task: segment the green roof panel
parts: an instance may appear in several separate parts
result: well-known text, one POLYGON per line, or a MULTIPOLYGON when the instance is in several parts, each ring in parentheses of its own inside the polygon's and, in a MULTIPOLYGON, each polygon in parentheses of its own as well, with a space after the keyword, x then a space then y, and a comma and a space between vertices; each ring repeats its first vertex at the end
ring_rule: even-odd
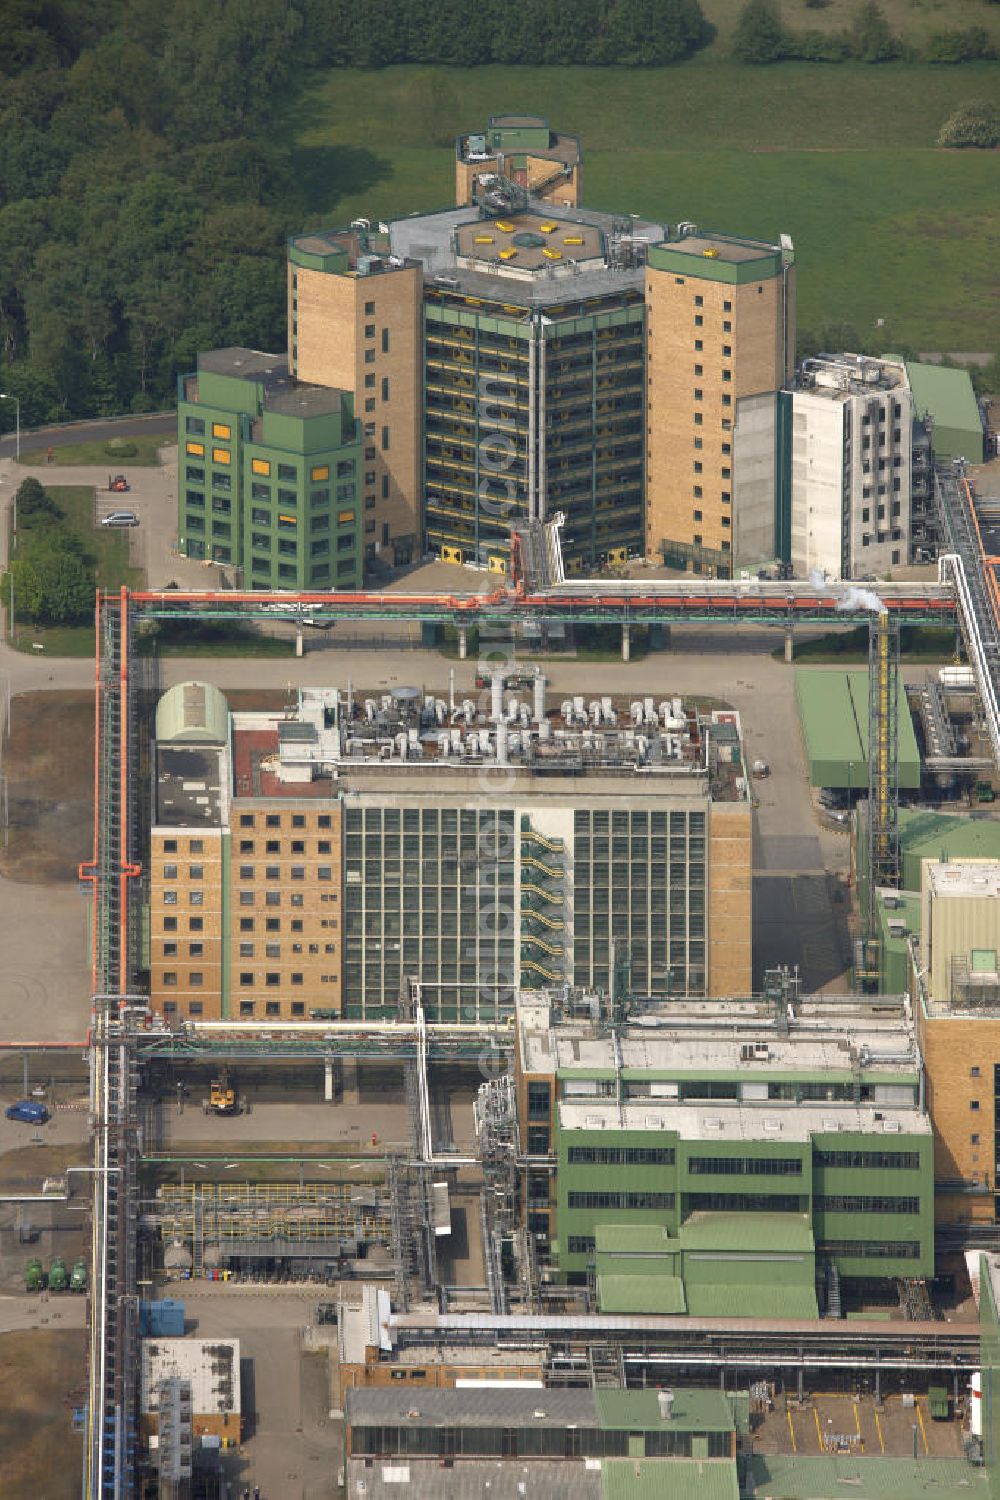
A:
POLYGON ((991 1488, 985 1471, 976 1469, 962 1459, 768 1455, 752 1455, 745 1494, 758 1500, 828 1500, 849 1495, 855 1500, 938 1500, 988 1500, 991 1488))
POLYGON ((739 1500, 739 1490, 735 1460, 729 1459, 696 1460, 690 1459, 640 1460, 614 1459, 602 1463, 602 1500, 739 1500))
POLYGON ((672 1315, 685 1313, 686 1307, 684 1284, 681 1277, 672 1275, 626 1273, 622 1274, 599 1274, 597 1282, 600 1309, 602 1313, 672 1315))
POLYGON ((974 463, 983 462, 983 429, 971 378, 967 370, 908 361, 905 367, 911 390, 915 414, 921 418, 930 417, 933 423, 932 444, 936 457, 940 459, 965 458, 974 463))
POLYGON ((607 1388, 594 1388, 593 1396, 601 1428, 606 1430, 704 1432, 730 1432, 736 1430, 731 1402, 720 1390, 675 1387, 671 1417, 665 1419, 661 1414, 657 1390, 627 1390, 607 1388))
POLYGON ((678 1232, 684 1254, 694 1250, 790 1253, 795 1252, 814 1253, 814 1243, 810 1217, 805 1214, 786 1213, 720 1212, 696 1212, 683 1222, 678 1232))
POLYGON ((686 1288, 687 1310, 690 1317, 731 1317, 769 1319, 814 1320, 820 1317, 814 1288, 789 1282, 766 1284, 715 1283, 695 1284, 688 1282, 686 1288))

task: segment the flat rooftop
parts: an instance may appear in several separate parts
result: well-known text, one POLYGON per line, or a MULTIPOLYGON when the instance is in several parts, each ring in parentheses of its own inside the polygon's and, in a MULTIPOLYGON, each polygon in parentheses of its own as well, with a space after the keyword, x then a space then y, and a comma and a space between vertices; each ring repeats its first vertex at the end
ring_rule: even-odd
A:
MULTIPOLYGON (((607 256, 617 221, 614 216, 576 208, 561 208, 557 219, 546 202, 529 198, 526 212, 518 218, 526 226, 518 232, 541 232, 535 224, 557 222, 559 231, 545 236, 558 242, 552 247, 564 252, 583 250, 589 252, 577 260, 565 252, 556 261, 542 255, 537 246, 537 268, 519 258, 531 247, 517 247, 520 254, 507 265, 498 256, 511 237, 496 228, 498 224, 516 222, 508 218, 471 220, 468 206, 392 221, 389 232, 392 255, 422 262, 428 283, 438 282, 472 296, 528 305, 560 304, 644 287, 644 271, 641 263, 628 270, 610 265, 607 256), (460 248, 462 230, 470 229, 474 249, 495 250, 495 264, 487 257, 471 266, 460 248), (474 246, 474 233, 494 236, 494 245, 474 246), (577 234, 583 239, 583 246, 567 246, 564 240, 577 234), (533 274, 518 278, 515 269, 518 265, 533 274), (594 254, 595 234, 601 239, 601 252, 594 254)), ((664 239, 664 226, 632 218, 631 237, 639 251, 664 239)))
POLYGON ((915 1109, 855 1106, 837 1101, 813 1105, 773 1100, 744 1104, 716 1100, 698 1104, 655 1098, 622 1103, 596 1098, 560 1102, 558 1106, 560 1126, 563 1131, 675 1131, 683 1140, 723 1144, 730 1141, 744 1141, 805 1144, 816 1134, 862 1133, 873 1141, 884 1135, 886 1151, 903 1135, 932 1135, 929 1117, 915 1109))
POLYGON ((232 346, 221 349, 198 353, 198 369, 207 373, 246 379, 258 379, 265 376, 286 375, 288 371, 287 356, 283 354, 273 354, 238 346, 232 346))
POLYGON ((482 1383, 459 1388, 436 1387, 417 1391, 412 1387, 355 1387, 346 1392, 345 1421, 349 1427, 392 1425, 439 1428, 504 1425, 537 1428, 564 1428, 572 1425, 609 1430, 704 1432, 733 1431, 735 1424, 731 1404, 720 1390, 676 1388, 670 1416, 664 1416, 655 1390, 588 1389, 584 1388, 516 1389, 482 1383))
POLYGON ((604 266, 605 262, 605 240, 600 227, 551 214, 527 213, 500 219, 473 219, 455 230, 455 248, 457 255, 473 269, 483 262, 491 263, 491 269, 509 271, 533 271, 563 262, 604 266))
POLYGON ((524 1070, 529 1073, 616 1072, 616 1048, 622 1070, 681 1076, 711 1072, 768 1076, 782 1072, 850 1075, 854 1071, 916 1078, 918 1068, 914 1024, 908 1001, 887 996, 868 1004, 849 996, 835 1004, 821 999, 796 999, 787 1026, 779 1024, 770 1005, 761 1001, 672 1001, 636 1017, 614 1039, 581 1022, 551 1023, 544 1007, 519 1007, 519 1034, 524 1070))
POLYGON ((927 862, 924 867, 928 888, 935 897, 943 899, 996 898, 1000 895, 1000 861, 950 861, 946 863, 927 862))
POLYGON ((144 1414, 157 1412, 159 1403, 159 1386, 162 1381, 175 1378, 190 1382, 192 1413, 198 1416, 228 1413, 239 1414, 241 1410, 240 1343, 238 1339, 148 1338, 141 1341, 141 1410, 144 1414))
POLYGON ((156 772, 154 822, 165 827, 199 826, 204 827, 220 826, 223 821, 224 789, 226 780, 225 749, 217 746, 170 744, 156 745, 155 758, 156 772))
POLYGON ((748 240, 735 240, 720 236, 693 233, 684 235, 670 241, 669 248, 682 253, 737 263, 773 257, 775 250, 774 245, 748 240))

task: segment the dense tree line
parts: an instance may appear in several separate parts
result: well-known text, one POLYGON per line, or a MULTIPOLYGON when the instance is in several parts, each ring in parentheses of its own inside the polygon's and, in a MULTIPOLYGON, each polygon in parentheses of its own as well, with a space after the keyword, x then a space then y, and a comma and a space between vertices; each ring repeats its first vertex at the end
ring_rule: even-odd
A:
MULTIPOLYGON (((547 0, 482 0, 476 9, 448 0, 0 0, 0 388, 19 397, 24 426, 75 416, 150 409, 172 399, 177 372, 191 367, 198 349, 234 342, 280 348, 285 338, 284 243, 307 213, 285 155, 274 143, 275 121, 306 65, 378 65, 407 61, 471 65, 489 60, 661 64, 685 55, 711 37, 697 0, 575 0, 572 8, 556 8, 547 0)), ((12 426, 12 404, 1 402, 0 426, 12 426)))
POLYGON ((471 7, 466 0, 319 0, 313 0, 308 20, 311 35, 327 60, 335 64, 374 67, 397 63, 418 62, 472 66, 487 63, 568 65, 572 64, 648 66, 674 63, 708 42, 713 34, 696 0, 576 0, 564 7, 547 0, 483 0, 471 7))

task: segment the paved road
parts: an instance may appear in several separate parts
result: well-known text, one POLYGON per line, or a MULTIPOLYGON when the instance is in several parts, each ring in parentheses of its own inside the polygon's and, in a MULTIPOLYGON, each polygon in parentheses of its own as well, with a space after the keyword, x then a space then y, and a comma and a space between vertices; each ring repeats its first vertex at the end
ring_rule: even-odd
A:
MULTIPOLYGON (((176 415, 172 412, 136 416, 132 415, 118 418, 103 418, 88 422, 53 425, 28 431, 22 429, 20 439, 21 453, 43 451, 49 446, 98 441, 135 436, 150 436, 176 433, 176 415)), ((14 455, 17 435, 12 432, 0 437, 0 456, 14 455)))

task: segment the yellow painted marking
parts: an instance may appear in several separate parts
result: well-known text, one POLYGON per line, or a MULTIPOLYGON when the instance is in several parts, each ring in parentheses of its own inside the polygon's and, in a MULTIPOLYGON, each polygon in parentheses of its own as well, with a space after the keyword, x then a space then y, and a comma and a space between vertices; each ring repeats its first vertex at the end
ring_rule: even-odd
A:
POLYGON ((786 1413, 787 1417, 793 1454, 797 1453, 797 1447, 793 1420, 791 1411, 789 1408, 786 1413))
POLYGON ((818 1412, 814 1406, 814 1415, 819 1449, 820 1453, 824 1453, 824 1447, 818 1412))
POLYGON ((855 1418, 857 1435, 860 1437, 861 1433, 859 1415, 857 1403, 852 1404, 855 1418))
POLYGON ((929 1457, 929 1450, 923 1418, 919 1402, 915 1402, 916 1409, 925 1455, 929 1457))
POLYGON ((877 1409, 875 1409, 874 1412, 876 1426, 879 1439, 881 1452, 884 1456, 885 1450, 884 1438, 882 1432, 881 1425, 877 1409))

